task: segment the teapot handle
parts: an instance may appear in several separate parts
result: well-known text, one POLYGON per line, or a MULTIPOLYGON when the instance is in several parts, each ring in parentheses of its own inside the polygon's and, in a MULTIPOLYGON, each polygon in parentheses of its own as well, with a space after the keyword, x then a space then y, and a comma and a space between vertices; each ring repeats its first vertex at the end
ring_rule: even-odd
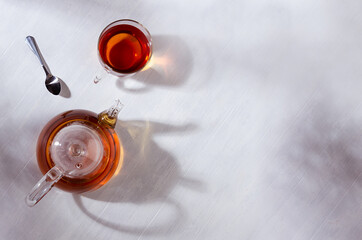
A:
POLYGON ((57 183, 61 178, 64 174, 64 170, 57 166, 55 166, 47 172, 38 182, 27 196, 25 200, 26 200, 26 204, 30 207, 34 206, 35 205, 51 190, 55 183, 57 183))

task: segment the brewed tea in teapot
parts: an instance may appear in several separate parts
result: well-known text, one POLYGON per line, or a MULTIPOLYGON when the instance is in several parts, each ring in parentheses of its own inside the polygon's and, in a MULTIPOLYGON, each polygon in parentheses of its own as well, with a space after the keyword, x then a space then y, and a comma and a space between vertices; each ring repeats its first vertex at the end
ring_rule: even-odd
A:
POLYGON ((48 122, 41 132, 38 140, 36 149, 38 165, 42 173, 45 174, 41 179, 34 187, 31 192, 26 198, 26 202, 29 206, 33 206, 43 198, 50 190, 54 185, 59 188, 69 192, 78 193, 94 190, 102 186, 109 181, 117 169, 122 153, 120 141, 114 129, 117 121, 117 116, 123 105, 117 100, 115 105, 99 114, 85 110, 72 110, 59 114, 48 122))

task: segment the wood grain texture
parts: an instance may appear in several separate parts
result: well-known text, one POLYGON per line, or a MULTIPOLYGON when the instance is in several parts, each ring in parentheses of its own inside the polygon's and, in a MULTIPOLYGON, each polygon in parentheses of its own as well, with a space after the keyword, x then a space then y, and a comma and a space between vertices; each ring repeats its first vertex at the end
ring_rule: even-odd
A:
POLYGON ((362 3, 356 0, 344 1, 287 1, 283 0, 231 1, 138 1, 92 0, 88 1, 0 0, 0 109, 2 113, 0 117, 0 239, 9 239, 254 239, 361 239, 362 158, 362 126, 361 83, 362 71, 362 3), (28 208, 23 201, 26 195, 41 176, 36 164, 35 143, 42 128, 51 117, 69 109, 86 109, 96 112, 106 109, 118 97, 125 104, 117 128, 125 150, 124 168, 107 185, 97 191, 81 195, 74 195, 54 189, 35 208, 28 208), (151 68, 126 79, 103 75, 103 80, 95 85, 93 78, 102 71, 98 62, 96 46, 99 33, 108 23, 121 18, 135 19, 147 27, 153 38, 154 53, 151 68), (45 76, 36 59, 23 41, 28 34, 35 37, 52 72, 63 79, 71 92, 71 98, 56 97, 48 93, 44 85, 45 76))

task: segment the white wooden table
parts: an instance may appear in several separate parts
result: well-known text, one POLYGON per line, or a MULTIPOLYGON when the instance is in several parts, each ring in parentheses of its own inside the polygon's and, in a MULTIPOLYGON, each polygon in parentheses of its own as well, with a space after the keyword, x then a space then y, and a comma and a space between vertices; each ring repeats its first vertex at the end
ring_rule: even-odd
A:
POLYGON ((362 199, 362 1, 313 0, 299 1, 273 0, 187 1, 92 0, 86 1, 0 0, 0 153, 0 239, 20 239, 210 239, 362 239, 362 199), (55 115, 70 109, 87 109, 97 113, 109 107, 117 97, 126 105, 119 117, 118 132, 123 140, 126 153, 122 170, 105 186, 97 191, 76 196, 54 188, 35 208, 26 207, 24 198, 41 176, 35 157, 35 144, 42 127, 55 115), (108 23, 121 18, 131 18, 143 23, 153 35, 154 52, 152 68, 127 79, 108 76, 96 85, 92 81, 100 69, 96 47, 99 33, 108 23), (28 34, 35 37, 53 73, 64 80, 71 92, 70 98, 50 95, 44 86, 45 76, 37 60, 23 41, 28 34))

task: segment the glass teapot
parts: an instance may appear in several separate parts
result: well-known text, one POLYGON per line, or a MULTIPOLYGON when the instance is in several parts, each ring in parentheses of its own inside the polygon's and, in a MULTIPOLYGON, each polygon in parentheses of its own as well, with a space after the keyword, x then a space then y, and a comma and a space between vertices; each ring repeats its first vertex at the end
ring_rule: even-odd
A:
POLYGON ((33 188, 26 198, 26 202, 28 206, 33 206, 39 202, 51 189, 55 185, 63 190, 75 193, 79 193, 97 189, 107 183, 116 171, 122 152, 120 145, 120 141, 114 129, 117 121, 117 117, 119 112, 123 106, 119 100, 116 100, 116 104, 107 110, 97 114, 93 112, 85 110, 71 110, 58 115, 48 122, 41 132, 38 139, 36 152, 39 167, 42 173, 45 174, 33 188))

